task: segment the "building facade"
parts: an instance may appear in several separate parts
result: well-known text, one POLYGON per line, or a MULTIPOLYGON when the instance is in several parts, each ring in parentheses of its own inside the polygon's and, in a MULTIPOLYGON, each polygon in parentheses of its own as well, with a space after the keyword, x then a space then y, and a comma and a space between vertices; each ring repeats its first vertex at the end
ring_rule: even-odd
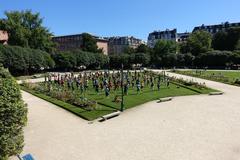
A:
POLYGON ((7 31, 0 30, 0 44, 6 45, 8 41, 9 37, 7 31))
POLYGON ((148 38, 148 42, 147 43, 150 48, 153 48, 155 45, 157 41, 162 40, 171 40, 176 41, 177 37, 177 29, 170 30, 168 29, 164 31, 155 31, 149 34, 148 38))
POLYGON ((108 53, 113 55, 114 54, 120 55, 120 54, 124 53, 125 49, 129 47, 134 49, 138 47, 140 45, 145 43, 140 39, 138 39, 132 36, 125 36, 123 37, 111 37, 107 38, 108 40, 108 53))
POLYGON ((176 42, 181 43, 181 42, 185 42, 189 36, 191 34, 188 32, 184 32, 186 33, 177 33, 177 37, 176 42))
MULTIPOLYGON (((52 38, 52 40, 58 44, 57 49, 61 51, 66 51, 78 49, 81 49, 83 42, 82 34, 75 34, 75 35, 57 36, 52 38)), ((104 54, 107 55, 108 55, 108 40, 105 39, 97 36, 92 36, 96 39, 96 43, 99 49, 102 49, 104 54)))
POLYGON ((205 26, 204 24, 200 26, 195 27, 193 30, 193 32, 200 31, 198 30, 203 30, 208 32, 212 34, 214 34, 220 31, 224 31, 229 28, 232 27, 240 27, 240 23, 232 23, 226 22, 224 23, 223 23, 215 25, 209 25, 205 26))

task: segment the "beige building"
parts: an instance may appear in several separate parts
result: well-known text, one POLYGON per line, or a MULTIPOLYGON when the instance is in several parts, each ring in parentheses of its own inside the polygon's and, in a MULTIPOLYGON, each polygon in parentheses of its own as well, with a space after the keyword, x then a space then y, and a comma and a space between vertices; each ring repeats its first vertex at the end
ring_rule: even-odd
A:
POLYGON ((126 48, 131 47, 129 48, 134 48, 134 49, 138 47, 140 45, 144 43, 143 41, 134 37, 130 36, 127 36, 123 37, 113 37, 107 38, 109 42, 108 43, 108 53, 112 55, 113 54, 118 54, 116 55, 123 54, 126 48))
POLYGON ((7 31, 0 30, 0 44, 6 45, 8 41, 9 38, 8 35, 7 31))
POLYGON ((99 49, 102 49, 104 54, 107 55, 108 55, 108 41, 105 39, 98 38, 96 39, 97 41, 97 45, 99 49))
MULTIPOLYGON (((52 38, 52 40, 58 44, 57 49, 61 51, 64 51, 77 49, 81 49, 83 43, 82 38, 82 34, 75 34, 75 35, 57 36, 52 38)), ((100 37, 94 36, 93 36, 96 40, 98 48, 103 50, 103 54, 108 55, 108 40, 105 39, 100 37)))

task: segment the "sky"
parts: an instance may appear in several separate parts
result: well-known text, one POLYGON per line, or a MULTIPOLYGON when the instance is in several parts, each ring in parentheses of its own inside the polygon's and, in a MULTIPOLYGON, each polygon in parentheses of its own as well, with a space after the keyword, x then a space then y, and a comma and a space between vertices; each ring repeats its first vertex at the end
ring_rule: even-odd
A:
POLYGON ((149 33, 158 30, 172 29, 176 28, 179 33, 187 31, 191 32, 195 26, 213 24, 217 24, 228 21, 229 22, 240 22, 240 0, 0 0, 0 18, 4 18, 4 11, 23 10, 32 10, 34 13, 39 12, 41 17, 44 19, 43 24, 46 27, 56 36, 60 35, 77 34, 84 32, 87 32, 99 36, 132 36, 146 40, 149 33))

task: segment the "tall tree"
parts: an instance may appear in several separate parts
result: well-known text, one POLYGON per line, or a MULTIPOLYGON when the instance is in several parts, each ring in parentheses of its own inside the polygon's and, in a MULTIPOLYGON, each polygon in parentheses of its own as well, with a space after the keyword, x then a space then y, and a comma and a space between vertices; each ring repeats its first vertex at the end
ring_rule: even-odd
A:
POLYGON ((165 55, 169 53, 176 53, 177 49, 177 47, 176 42, 167 40, 159 40, 155 45, 153 51, 155 54, 160 55, 165 55))
POLYGON ((135 53, 135 49, 132 47, 129 46, 125 47, 123 52, 126 54, 130 54, 135 53))
POLYGON ((232 27, 234 28, 230 28, 225 31, 219 32, 214 35, 213 40, 213 48, 216 50, 227 50, 232 51, 236 49, 239 49, 240 37, 240 27, 232 27))
POLYGON ((213 49, 218 50, 226 50, 227 46, 226 48, 226 43, 225 43, 227 39, 227 32, 223 31, 221 31, 217 33, 213 36, 212 45, 213 49))
POLYGON ((234 28, 229 28, 227 31, 227 38, 225 42, 226 44, 226 50, 232 51, 236 49, 237 49, 239 41, 240 41, 240 27, 232 27, 234 28))
POLYGON ((98 49, 97 42, 95 38, 91 35, 87 33, 83 33, 82 36, 82 40, 83 42, 81 47, 83 51, 91 52, 96 53, 101 53, 103 52, 102 49, 98 49))
POLYGON ((211 50, 212 37, 211 34, 205 31, 196 31, 191 34, 187 40, 187 45, 189 48, 189 52, 196 56, 197 55, 201 54, 199 53, 204 53, 210 50, 211 50))
POLYGON ((135 50, 136 53, 148 53, 150 51, 150 47, 149 49, 148 46, 144 44, 142 44, 138 46, 135 50))
POLYGON ((48 29, 42 25, 43 19, 41 18, 39 13, 33 13, 29 10, 25 10, 27 11, 15 11, 5 12, 6 18, 4 19, 0 19, 0 27, 8 32, 10 36, 9 38, 9 42, 7 42, 11 45, 16 45, 24 47, 29 47, 35 49, 40 49, 49 52, 53 52, 55 49, 55 44, 51 39, 52 33, 50 33, 49 29, 48 29))
POLYGON ((159 40, 155 45, 152 52, 151 56, 151 60, 155 65, 160 66, 160 64, 164 64, 162 62, 165 57, 169 54, 172 53, 176 54, 177 48, 176 42, 172 41, 164 40, 159 40))

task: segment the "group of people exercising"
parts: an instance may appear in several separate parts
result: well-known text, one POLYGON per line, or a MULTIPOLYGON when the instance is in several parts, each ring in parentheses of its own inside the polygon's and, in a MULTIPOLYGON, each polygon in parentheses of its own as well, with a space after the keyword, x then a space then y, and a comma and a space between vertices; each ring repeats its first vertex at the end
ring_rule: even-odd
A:
POLYGON ((111 73, 108 71, 99 71, 95 72, 81 72, 75 76, 74 73, 63 74, 57 73, 59 74, 50 74, 45 76, 45 82, 48 82, 50 88, 51 83, 57 84, 62 87, 67 86, 68 89, 75 90, 80 90, 81 93, 83 93, 89 89, 89 84, 90 82, 98 95, 101 90, 105 92, 105 96, 107 97, 110 95, 110 91, 112 90, 116 91, 122 88, 125 95, 128 95, 129 88, 132 87, 132 88, 136 87, 137 93, 139 94, 143 89, 146 86, 150 87, 153 92, 155 88, 156 85, 158 91, 160 91, 161 85, 164 82, 166 82, 166 86, 169 87, 169 79, 165 79, 165 74, 162 75, 149 72, 143 72, 141 73, 136 71, 134 72, 130 72, 128 71, 123 73, 122 75, 120 71, 114 71, 111 73))

